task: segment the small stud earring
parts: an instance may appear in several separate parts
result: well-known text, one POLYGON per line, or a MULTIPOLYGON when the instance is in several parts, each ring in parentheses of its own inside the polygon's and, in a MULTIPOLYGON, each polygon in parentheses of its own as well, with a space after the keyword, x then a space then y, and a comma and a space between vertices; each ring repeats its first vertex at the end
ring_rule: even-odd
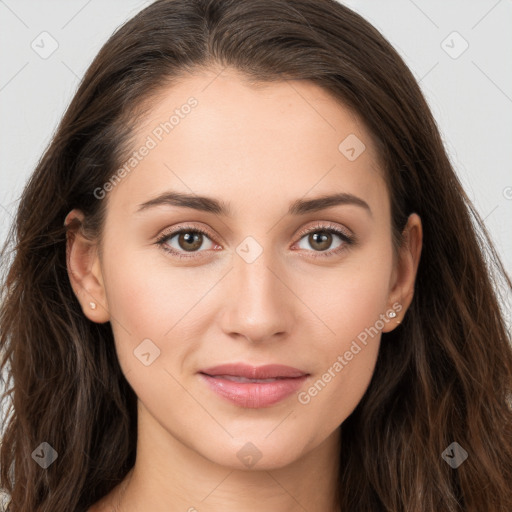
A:
POLYGON ((90 308, 94 310, 95 308, 96 310, 96 303, 92 302, 89 303, 90 308))
POLYGON ((396 312, 392 311, 390 311, 388 315, 391 318, 395 318, 396 316, 396 312))

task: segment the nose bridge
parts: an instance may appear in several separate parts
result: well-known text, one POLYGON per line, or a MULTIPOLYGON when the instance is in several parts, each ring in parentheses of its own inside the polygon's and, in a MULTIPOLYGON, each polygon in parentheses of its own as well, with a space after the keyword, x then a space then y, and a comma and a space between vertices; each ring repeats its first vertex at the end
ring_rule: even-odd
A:
POLYGON ((236 333, 244 336, 253 341, 263 340, 276 334, 289 332, 292 328, 294 315, 293 310, 294 306, 293 295, 282 282, 287 280, 284 275, 278 276, 283 272, 278 262, 270 249, 265 249, 253 239, 248 238, 238 246, 233 261, 233 269, 230 275, 230 281, 228 285, 232 291, 229 297, 223 317, 223 329, 230 334, 236 333))

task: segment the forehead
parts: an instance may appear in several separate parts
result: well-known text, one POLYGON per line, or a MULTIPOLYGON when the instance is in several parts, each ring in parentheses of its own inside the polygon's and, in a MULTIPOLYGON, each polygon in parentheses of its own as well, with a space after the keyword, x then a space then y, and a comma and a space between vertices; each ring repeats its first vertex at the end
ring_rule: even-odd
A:
POLYGON ((283 203, 311 194, 316 195, 338 191, 364 195, 369 201, 382 203, 386 188, 374 143, 358 116, 323 89, 309 81, 281 81, 252 84, 243 76, 233 70, 197 72, 162 90, 151 100, 147 113, 137 127, 134 138, 133 151, 145 148, 133 163, 127 177, 111 193, 111 200, 120 201, 130 210, 149 196, 170 188, 223 198, 237 209, 249 207, 248 200, 283 203))

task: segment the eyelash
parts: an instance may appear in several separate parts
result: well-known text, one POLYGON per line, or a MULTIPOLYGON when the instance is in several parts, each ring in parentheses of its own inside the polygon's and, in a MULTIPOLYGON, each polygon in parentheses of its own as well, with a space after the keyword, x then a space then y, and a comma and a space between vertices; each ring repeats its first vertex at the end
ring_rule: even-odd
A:
MULTIPOLYGON (((298 242, 305 236, 319 231, 332 233, 338 236, 344 243, 337 248, 326 251, 309 251, 317 253, 312 258, 321 258, 330 257, 338 254, 356 244, 356 238, 352 235, 350 235, 334 225, 328 223, 323 225, 321 223, 302 231, 298 235, 298 242)), ((168 248, 165 244, 169 239, 182 233, 200 233, 206 236, 210 239, 213 239, 210 233, 203 228, 199 227, 185 225, 167 233, 162 233, 157 239, 155 243, 163 250, 171 255, 180 259, 190 259, 197 258, 197 252, 191 252, 190 256, 178 251, 168 248)))

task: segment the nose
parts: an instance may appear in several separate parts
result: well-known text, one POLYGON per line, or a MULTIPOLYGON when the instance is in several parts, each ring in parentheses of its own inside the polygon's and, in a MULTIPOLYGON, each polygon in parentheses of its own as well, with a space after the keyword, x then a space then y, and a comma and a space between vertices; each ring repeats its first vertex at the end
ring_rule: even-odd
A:
POLYGON ((225 280, 224 287, 226 300, 221 313, 221 327, 226 334, 232 337, 245 338, 254 343, 260 343, 270 340, 287 337, 297 323, 300 302, 294 295, 290 281, 291 277, 284 267, 277 262, 276 258, 271 256, 271 251, 265 251, 254 261, 249 263, 237 254, 234 255, 233 268, 225 280))

